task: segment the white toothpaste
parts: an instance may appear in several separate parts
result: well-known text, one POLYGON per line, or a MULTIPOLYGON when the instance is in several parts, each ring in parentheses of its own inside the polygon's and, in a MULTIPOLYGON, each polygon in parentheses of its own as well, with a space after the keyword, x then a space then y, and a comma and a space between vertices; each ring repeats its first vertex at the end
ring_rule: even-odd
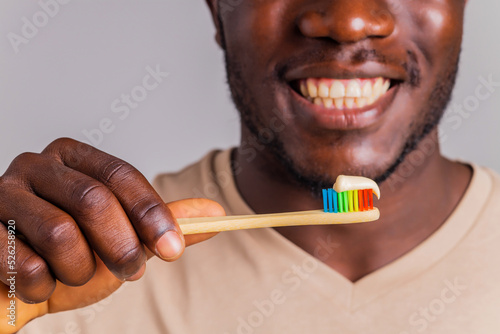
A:
POLYGON ((366 177, 354 176, 339 175, 336 180, 335 184, 333 185, 333 189, 338 193, 351 190, 372 189, 374 194, 380 199, 380 190, 376 182, 366 177))

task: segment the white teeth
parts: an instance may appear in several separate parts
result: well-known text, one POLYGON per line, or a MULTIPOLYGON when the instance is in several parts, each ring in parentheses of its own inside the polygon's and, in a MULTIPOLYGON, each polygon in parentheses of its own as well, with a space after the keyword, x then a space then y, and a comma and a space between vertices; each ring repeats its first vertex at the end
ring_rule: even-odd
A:
POLYGON ((370 98, 372 95, 372 85, 370 81, 367 81, 364 85, 362 91, 362 96, 366 98, 370 98))
POLYGON ((324 98, 323 101, 324 106, 327 108, 331 108, 333 105, 333 99, 329 98, 324 98))
POLYGON ((386 92, 388 91, 386 90, 388 90, 390 86, 390 82, 389 80, 385 80, 385 81, 382 87, 382 94, 386 92))
POLYGON ((344 104, 344 100, 341 96, 341 98, 336 98, 334 99, 335 107, 339 109, 342 109, 344 104))
POLYGON ((318 87, 318 96, 324 98, 328 98, 329 96, 329 87, 324 83, 320 83, 318 87))
POLYGON ((308 95, 308 90, 305 83, 302 80, 300 83, 300 91, 303 96, 308 96, 309 94, 308 95))
POLYGON ((383 80, 382 78, 377 78, 374 85, 373 86, 372 92, 373 96, 377 97, 381 95, 382 90, 383 80))
POLYGON ((356 80, 349 80, 349 82, 346 89, 346 93, 345 96, 348 97, 360 97, 361 95, 361 89, 358 81, 356 80))
POLYGON ((354 100, 355 98, 350 97, 346 97, 345 99, 344 97, 344 102, 346 107, 350 109, 353 108, 354 104, 354 100))
POLYGON ((390 80, 380 77, 375 79, 362 79, 342 80, 322 79, 314 78, 300 81, 299 88, 300 92, 306 99, 315 104, 330 109, 335 108, 339 109, 348 108, 362 108, 368 105, 375 103, 381 96, 387 92, 390 87, 390 80))
POLYGON ((313 98, 317 97, 317 87, 313 81, 309 80, 307 82, 307 88, 309 92, 309 96, 313 98))
POLYGON ((360 108, 363 108, 367 103, 367 99, 363 97, 359 97, 361 98, 356 98, 355 103, 356 101, 356 105, 360 108))
POLYGON ((338 80, 334 80, 334 81, 330 89, 330 97, 333 98, 343 98, 345 95, 345 87, 342 83, 342 82, 338 80))

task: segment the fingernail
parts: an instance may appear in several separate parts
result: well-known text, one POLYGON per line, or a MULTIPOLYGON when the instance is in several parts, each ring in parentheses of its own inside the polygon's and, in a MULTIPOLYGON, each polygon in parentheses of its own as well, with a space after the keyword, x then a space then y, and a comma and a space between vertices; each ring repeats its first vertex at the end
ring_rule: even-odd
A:
POLYGON ((182 241, 179 235, 174 231, 168 231, 157 241, 156 248, 157 252, 163 259, 168 260, 172 259, 176 257, 181 253, 182 247, 182 241))

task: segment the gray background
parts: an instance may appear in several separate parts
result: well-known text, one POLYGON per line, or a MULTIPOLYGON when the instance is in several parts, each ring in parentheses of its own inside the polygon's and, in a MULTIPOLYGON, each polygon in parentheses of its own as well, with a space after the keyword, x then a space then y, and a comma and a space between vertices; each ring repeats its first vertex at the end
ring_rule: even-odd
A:
MULTIPOLYGON (((21 44, 17 55, 8 39, 8 33, 21 34, 23 16, 32 21, 41 8, 37 1, 0 0, 0 174, 4 172, 11 160, 21 152, 41 150, 55 138, 66 136, 85 141, 84 131, 98 127, 101 119, 108 118, 113 122, 113 131, 104 135, 97 147, 131 162, 150 179, 158 172, 175 170, 199 158, 211 148, 225 148, 238 143, 239 134, 238 117, 229 97, 221 53, 214 41, 214 29, 204 1, 182 0, 103 1, 73 0, 59 9, 27 44, 21 44), (157 66, 170 75, 122 120, 111 110, 111 103, 142 83, 147 66, 157 66)), ((443 124, 443 151, 447 156, 468 160, 500 170, 499 144, 500 140, 500 86, 485 100, 474 98, 479 76, 500 82, 500 46, 498 34, 500 30, 500 0, 471 0, 468 5, 461 66, 453 103, 472 110, 461 115, 450 109, 443 124)))

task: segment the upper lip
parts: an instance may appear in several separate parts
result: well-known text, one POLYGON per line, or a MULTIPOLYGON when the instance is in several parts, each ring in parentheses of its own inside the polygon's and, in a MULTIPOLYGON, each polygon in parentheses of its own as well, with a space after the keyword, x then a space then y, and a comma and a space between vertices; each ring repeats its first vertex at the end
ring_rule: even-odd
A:
POLYGON ((371 78, 382 77, 397 81, 407 81, 407 76, 406 71, 402 68, 390 65, 373 62, 368 62, 354 66, 350 65, 346 66, 338 63, 326 62, 324 63, 317 63, 298 66, 290 69, 284 73, 285 80, 290 82, 302 79, 313 78, 349 79, 362 78, 371 78))

